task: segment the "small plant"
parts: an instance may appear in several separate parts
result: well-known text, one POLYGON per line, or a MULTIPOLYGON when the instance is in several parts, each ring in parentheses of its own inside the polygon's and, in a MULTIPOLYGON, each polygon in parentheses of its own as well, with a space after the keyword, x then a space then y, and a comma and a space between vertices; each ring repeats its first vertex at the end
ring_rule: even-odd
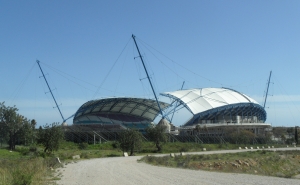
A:
POLYGON ((89 159, 90 158, 88 153, 86 152, 82 152, 84 153, 81 153, 80 157, 81 155, 81 158, 89 159))
POLYGON ((262 150, 261 153, 262 154, 266 154, 267 153, 266 150, 262 150))
POLYGON ((180 152, 188 152, 188 148, 186 147, 182 147, 181 149, 180 147, 180 152))

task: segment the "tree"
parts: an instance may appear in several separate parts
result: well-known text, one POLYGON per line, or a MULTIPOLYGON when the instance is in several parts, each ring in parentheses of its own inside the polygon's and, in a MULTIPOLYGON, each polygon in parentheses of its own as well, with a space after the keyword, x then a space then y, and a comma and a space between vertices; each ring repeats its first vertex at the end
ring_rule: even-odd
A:
POLYGON ((286 137, 283 133, 281 136, 281 140, 283 141, 284 144, 286 141, 286 137))
POLYGON ((28 120, 24 121, 24 123, 21 129, 20 130, 20 136, 21 142, 25 145, 31 144, 35 142, 36 140, 36 133, 35 129, 36 123, 35 119, 31 120, 28 120))
POLYGON ((230 140, 237 144, 250 144, 253 139, 255 138, 255 134, 247 130, 239 130, 235 128, 231 128, 226 130, 226 134, 230 140))
POLYGON ((119 139, 120 147, 124 153, 130 151, 130 156, 134 155, 134 151, 141 148, 142 140, 142 135, 139 131, 132 129, 128 129, 120 133, 120 135, 119 139))
POLYGON ((147 133, 149 137, 155 144, 157 148, 157 151, 160 152, 161 152, 162 148, 162 143, 166 143, 167 141, 167 136, 165 132, 166 130, 166 126, 162 125, 156 125, 155 127, 151 127, 147 128, 147 133))
POLYGON ((287 134, 287 128, 283 127, 273 127, 272 130, 272 132, 275 138, 281 138, 281 136, 287 134))
MULTIPOLYGON (((289 138, 293 137, 294 137, 294 132, 295 134, 294 127, 288 127, 287 130, 287 132, 289 136, 289 138)), ((293 139, 294 139, 295 138, 293 138, 293 139)))
POLYGON ((59 149, 59 145, 62 140, 63 140, 64 136, 63 130, 59 124, 60 123, 53 123, 50 125, 46 124, 43 128, 41 127, 39 127, 38 134, 38 143, 42 144, 45 147, 44 152, 46 152, 53 153, 51 152, 56 151, 59 149))
POLYGON ((20 130, 23 126, 26 121, 29 121, 25 117, 17 113, 18 109, 14 106, 14 107, 5 106, 3 101, 1 104, 0 102, 0 121, 2 129, 6 131, 8 133, 9 137, 9 146, 10 150, 14 150, 15 148, 16 143, 16 139, 18 135, 20 130))
POLYGON ((23 116, 17 113, 18 109, 17 110, 16 106, 11 107, 9 106, 5 106, 4 102, 3 102, 1 103, 0 104, 0 125, 1 143, 2 145, 3 138, 8 140, 10 150, 14 150, 15 148, 16 143, 17 139, 22 142, 26 144, 26 139, 31 139, 32 142, 33 140, 35 131, 35 127, 36 123, 35 120, 31 120, 31 121, 23 116))
POLYGON ((296 125, 295 130, 295 142, 297 146, 298 143, 298 127, 296 125))
POLYGON ((241 130, 239 134, 238 140, 239 138, 240 143, 249 144, 252 142, 255 137, 255 134, 247 130, 241 130))

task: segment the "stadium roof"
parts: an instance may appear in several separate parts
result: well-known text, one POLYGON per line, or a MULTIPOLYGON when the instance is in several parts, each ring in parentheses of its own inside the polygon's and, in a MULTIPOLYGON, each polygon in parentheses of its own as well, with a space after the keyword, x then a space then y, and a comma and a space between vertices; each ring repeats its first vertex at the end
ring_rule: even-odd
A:
POLYGON ((251 116, 253 119, 253 116, 257 118, 257 120, 245 120, 250 122, 254 121, 260 123, 265 122, 267 116, 266 112, 263 107, 254 100, 246 95, 232 89, 224 88, 203 88, 197 89, 182 90, 171 92, 162 93, 161 95, 169 97, 175 100, 172 104, 175 102, 179 102, 178 106, 182 105, 188 109, 193 115, 193 117, 183 125, 187 126, 192 125, 200 123, 206 123, 206 119, 212 121, 215 123, 219 123, 225 121, 223 117, 230 117, 231 121, 234 121, 234 116, 251 116), (219 120, 221 116, 223 119, 219 120))
MULTIPOLYGON (((81 117, 86 116, 93 115, 101 117, 106 117, 110 119, 120 120, 124 119, 124 117, 133 119, 137 121, 147 120, 152 122, 160 112, 159 108, 155 100, 149 99, 138 98, 122 97, 117 97, 115 98, 108 98, 96 100, 92 100, 85 103, 79 108, 75 114, 74 119, 75 120, 81 117)), ((159 102, 162 109, 164 109, 169 106, 169 103, 159 102)))
POLYGON ((180 90, 178 91, 161 93, 161 95, 169 97, 174 99, 177 101, 181 102, 181 104, 185 106, 193 115, 198 114, 209 110, 228 105, 245 103, 258 104, 256 101, 246 95, 234 90, 226 88, 201 88, 199 89, 180 90))

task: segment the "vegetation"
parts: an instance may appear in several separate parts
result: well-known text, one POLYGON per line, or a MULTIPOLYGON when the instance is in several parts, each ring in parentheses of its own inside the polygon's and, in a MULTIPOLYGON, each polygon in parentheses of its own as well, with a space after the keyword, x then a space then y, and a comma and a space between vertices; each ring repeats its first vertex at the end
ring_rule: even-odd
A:
POLYGON ((300 166, 299 162, 300 156, 300 151, 279 151, 275 152, 262 150, 261 151, 236 153, 205 155, 197 155, 175 156, 176 157, 167 156, 162 157, 146 156, 140 160, 150 164, 164 166, 190 169, 197 170, 201 169, 202 170, 215 171, 240 173, 257 174, 271 176, 282 177, 289 178, 298 174, 300 174, 300 166))
POLYGON ((47 184, 48 182, 47 178, 48 178, 52 168, 60 166, 57 162, 53 156, 41 157, 44 152, 39 152, 38 150, 34 150, 30 147, 19 146, 17 145, 14 151, 10 151, 6 149, 0 149, 0 185, 12 184, 15 185, 33 184, 34 185, 47 184))
POLYGON ((236 128, 227 128, 225 131, 226 134, 231 141, 231 143, 240 144, 253 144, 253 140, 255 139, 255 135, 254 133, 247 130, 239 130, 236 128))
POLYGON ((120 133, 119 141, 119 145, 123 152, 123 153, 126 152, 130 151, 130 156, 134 155, 134 151, 139 150, 141 147, 143 141, 142 139, 142 135, 139 131, 132 129, 128 129, 120 133))
POLYGON ((41 126, 38 131, 38 143, 42 144, 45 147, 44 152, 48 152, 50 153, 59 149, 59 145, 63 139, 64 138, 64 134, 62 129, 60 125, 57 123, 53 123, 50 125, 46 124, 43 130, 41 126))
POLYGON ((299 133, 298 131, 299 127, 297 126, 295 127, 274 127, 273 126, 272 131, 274 138, 281 140, 282 143, 285 144, 290 144, 294 143, 298 144, 299 143, 298 139, 299 137, 299 133))
POLYGON ((16 185, 39 184, 44 184, 50 167, 54 167, 57 162, 54 162, 52 152, 58 150, 59 146, 63 137, 63 133, 60 126, 56 123, 49 125, 45 124, 44 129, 40 129, 38 133, 35 128, 36 124, 36 120, 30 120, 19 114, 18 110, 15 106, 11 107, 4 104, 4 102, 0 103, 0 130, 1 148, 4 140, 8 142, 9 147, 5 149, 0 149, 0 184, 12 184, 16 185), (45 148, 43 153, 38 148, 42 147, 35 145, 40 142, 45 148))
MULTIPOLYGON (((71 142, 61 141, 58 150, 51 153, 44 152, 44 145, 28 146, 18 146, 17 144, 15 151, 11 152, 7 149, 0 149, 0 184, 14 184, 18 185, 29 184, 46 184, 50 181, 60 179, 56 177, 51 177, 52 168, 58 167, 60 166, 55 159, 55 157, 59 157, 62 163, 66 166, 69 162, 73 161, 72 156, 79 155, 81 159, 122 156, 122 151, 115 142, 108 142, 94 145, 85 143, 79 143, 79 144, 71 142)), ((190 152, 201 151, 204 147, 208 150, 235 149, 243 145, 238 145, 226 143, 220 144, 202 144, 196 143, 166 142, 161 152, 164 153, 190 152)), ((153 142, 141 142, 141 149, 135 152, 136 155, 143 155, 156 152, 157 149, 153 142)))
POLYGON ((6 138, 8 138, 9 142, 9 146, 10 150, 15 150, 15 149, 17 138, 21 139, 21 142, 25 140, 26 142, 26 136, 27 138, 29 133, 31 137, 32 136, 33 136, 32 132, 33 132, 35 125, 35 121, 33 120, 29 120, 23 116, 17 113, 18 109, 15 107, 5 106, 4 102, 3 102, 1 103, 0 104, 0 130, 2 137, 1 139, 6 138))
POLYGON ((35 119, 33 119, 29 122, 30 121, 26 122, 25 123, 21 128, 20 131, 20 138, 19 138, 22 142, 19 144, 24 144, 25 146, 34 144, 37 138, 37 136, 35 128, 37 123, 36 123, 35 119))
POLYGON ((162 150, 162 144, 167 142, 167 135, 165 134, 166 128, 166 126, 158 125, 155 126, 157 127, 150 127, 147 129, 147 133, 150 139, 154 142, 157 149, 157 152, 161 152, 162 150))
POLYGON ((12 184, 16 185, 31 184, 35 185, 44 184, 45 182, 45 177, 47 174, 47 169, 45 165, 46 165, 43 158, 35 158, 31 159, 27 159, 9 160, 1 160, 0 163, 1 166, 0 171, 0 184, 12 184))
POLYGON ((295 137, 294 135, 295 139, 295 143, 298 144, 298 127, 295 127, 295 137))
MULTIPOLYGON (((6 106, 3 101, 0 105, 0 140, 2 148, 3 140, 7 142, 9 147, 0 150, 0 184, 13 184, 17 185, 30 184, 43 184, 47 183, 52 169, 59 166, 55 158, 58 156, 65 165, 71 160, 73 160, 72 156, 77 155, 85 159, 93 158, 121 156, 123 152, 130 152, 130 155, 143 155, 156 152, 165 153, 192 152, 200 151, 204 148, 208 150, 233 149, 248 146, 253 143, 255 136, 252 132, 244 130, 239 131, 232 129, 227 130, 226 134, 230 136, 234 144, 226 143, 212 144, 167 142, 168 138, 165 132, 166 126, 157 126, 146 129, 151 142, 144 142, 141 133, 136 130, 127 130, 120 134, 118 142, 107 142, 93 145, 86 143, 79 143, 67 142, 63 140, 63 131, 61 126, 57 123, 47 124, 37 130, 35 128, 37 123, 34 119, 30 120, 19 114, 17 108, 6 106)), ((166 161, 170 166, 177 166, 195 169, 218 170, 248 173, 255 171, 260 172, 262 168, 266 172, 260 174, 288 177, 296 174, 297 165, 300 154, 292 153, 279 154, 279 157, 272 153, 263 151, 263 153, 251 152, 257 156, 250 156, 250 154, 235 154, 240 156, 230 156, 226 154, 223 163, 213 161, 218 158, 223 160, 221 156, 208 155, 204 157, 197 157, 203 161, 193 162, 195 157, 184 156, 172 158, 167 157, 163 158, 144 158, 145 161, 152 161, 161 160, 161 162, 152 162, 163 166, 166 161), (251 169, 243 164, 250 163, 248 159, 257 162, 251 169), (247 163, 239 164, 241 168, 233 168, 233 163, 237 164, 236 159, 247 163), (267 164, 281 170, 274 172, 267 167, 267 164), (275 166, 267 161, 278 162, 275 166), (219 165, 207 165, 216 163, 219 165), (285 164, 292 165, 289 167, 285 164)), ((297 142, 298 138, 298 130, 294 128, 282 129, 274 129, 274 135, 280 137, 288 143, 297 142), (286 135, 290 136, 294 136, 293 139, 286 139, 286 135)), ((195 127, 194 133, 198 134, 200 127, 195 127)), ((262 145, 254 145, 261 147, 262 145)))

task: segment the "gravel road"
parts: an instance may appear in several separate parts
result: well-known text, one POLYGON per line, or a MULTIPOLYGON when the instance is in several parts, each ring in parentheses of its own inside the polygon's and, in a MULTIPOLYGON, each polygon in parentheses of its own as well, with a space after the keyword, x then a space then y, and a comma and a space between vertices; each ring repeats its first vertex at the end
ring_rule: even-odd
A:
MULTIPOLYGON (((148 184, 163 185, 170 184, 174 185, 191 184, 211 185, 212 184, 228 185, 237 184, 247 184, 264 185, 268 184, 277 185, 300 185, 300 179, 292 179, 253 175, 228 173, 210 172, 198 170, 193 170, 163 167, 159 167, 137 162, 140 156, 136 157, 118 157, 84 160, 74 163, 67 164, 64 168, 58 169, 62 176, 61 180, 57 181, 57 184, 66 185, 85 185, 108 184, 135 185, 148 184)), ((246 150, 228 150, 226 151, 201 152, 193 153, 196 154, 225 153, 242 152, 246 150)))

